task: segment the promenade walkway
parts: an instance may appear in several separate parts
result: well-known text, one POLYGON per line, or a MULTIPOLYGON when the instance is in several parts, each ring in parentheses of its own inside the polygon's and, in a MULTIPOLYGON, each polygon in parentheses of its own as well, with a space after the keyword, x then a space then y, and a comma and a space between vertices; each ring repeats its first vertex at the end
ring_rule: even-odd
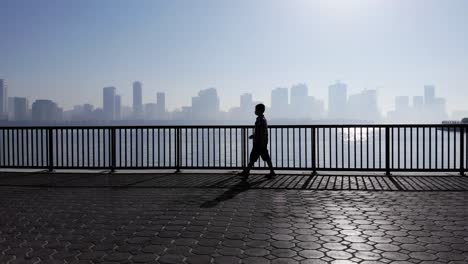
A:
POLYGON ((118 173, 98 172, 82 173, 58 172, 0 172, 0 263, 250 263, 454 263, 468 263, 468 178, 454 174, 434 175, 395 175, 386 178, 380 174, 321 174, 317 176, 306 174, 281 174, 270 180, 264 178, 262 174, 256 174, 245 181, 231 173, 178 173, 164 172, 154 173, 136 172, 118 173))

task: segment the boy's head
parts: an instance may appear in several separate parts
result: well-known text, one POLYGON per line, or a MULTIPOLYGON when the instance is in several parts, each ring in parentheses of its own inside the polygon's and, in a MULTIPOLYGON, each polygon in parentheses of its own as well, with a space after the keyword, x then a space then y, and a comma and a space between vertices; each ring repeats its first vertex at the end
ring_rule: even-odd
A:
POLYGON ((257 104, 255 107, 255 114, 258 115, 263 115, 263 114, 265 111, 265 105, 263 104, 257 104))

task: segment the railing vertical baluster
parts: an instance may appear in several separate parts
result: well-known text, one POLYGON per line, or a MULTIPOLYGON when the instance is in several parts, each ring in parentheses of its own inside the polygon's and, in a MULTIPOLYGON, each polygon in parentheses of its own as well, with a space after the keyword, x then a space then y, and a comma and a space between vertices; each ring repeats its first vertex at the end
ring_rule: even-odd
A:
POLYGON ((428 139, 429 137, 428 142, 429 142, 428 145, 429 155, 428 159, 429 169, 433 168, 432 167, 432 143, 431 145, 432 141, 432 129, 430 126, 428 129, 428 139))
POLYGON ((323 162, 322 165, 323 163, 323 168, 326 168, 326 140, 325 127, 322 127, 322 151, 323 155, 322 158, 323 162))
MULTIPOLYGON (((235 139, 236 143, 235 144, 236 148, 235 153, 236 156, 235 161, 236 159, 235 165, 236 167, 240 166, 238 164, 238 128, 235 128, 235 139)), ((214 164, 215 150, 214 148, 215 144, 213 144, 213 164, 214 164)), ((214 128, 212 133, 213 137, 213 143, 214 141, 214 128)), ((271 142, 271 138, 270 136, 270 140, 271 142)), ((271 132, 270 135, 271 137, 271 132)), ((271 143, 270 146, 271 148, 271 143)), ((212 166, 214 167, 214 165, 212 166)))
POLYGON ((450 133, 451 135, 450 127, 448 127, 447 130, 447 156, 448 168, 446 169, 450 169, 451 162, 450 155, 451 154, 450 147, 451 146, 450 141, 450 133))
POLYGON ((316 127, 312 127, 311 130, 312 130, 311 140, 311 144, 312 166, 312 175, 317 175, 316 160, 316 127))
POLYGON ((341 161, 342 165, 341 163, 341 168, 342 168, 346 167, 344 165, 344 151, 345 147, 344 140, 344 129, 345 128, 341 127, 341 161))
POLYGON ((439 166, 438 165, 438 129, 436 126, 435 131, 435 150, 434 154, 435 158, 435 167, 437 170, 439 166))
POLYGON ((295 140, 295 128, 293 128, 292 131, 292 137, 293 153, 293 167, 296 167, 296 161, 295 163, 296 158, 295 151, 296 153, 295 140))
POLYGON ((308 160, 307 141, 307 126, 304 130, 304 143, 305 159, 304 157, 305 163, 305 168, 309 167, 308 166, 308 163, 307 158, 308 160))
POLYGON ((116 149, 116 128, 114 127, 113 126, 110 130, 110 136, 109 140, 110 150, 109 156, 110 160, 110 168, 111 172, 113 172, 115 171, 116 163, 116 155, 117 157, 116 149))
POLYGON ((416 127, 416 166, 418 170, 419 168, 419 127, 416 127))
POLYGON ((301 138, 301 128, 298 128, 299 132, 299 141, 298 143, 299 147, 298 145, 299 149, 299 167, 302 168, 302 154, 301 141, 302 143, 301 138))
POLYGON ((335 165, 337 169, 338 167, 338 129, 336 126, 334 131, 335 135, 335 165))
POLYGON ((328 143, 329 147, 329 155, 328 168, 332 169, 331 168, 332 164, 332 137, 331 130, 332 130, 330 126, 328 129, 329 134, 328 132, 329 139, 328 137, 328 139, 329 145, 328 143))
POLYGON ((454 164, 453 168, 456 169, 457 163, 456 150, 457 140, 456 127, 453 127, 454 135, 453 134, 454 139, 453 150, 454 164))
MULTIPOLYGON (((241 128, 241 157, 242 167, 245 168, 246 166, 246 159, 247 161, 246 154, 246 148, 245 144, 246 138, 246 130, 243 126, 243 128, 241 128)), ((220 158, 219 156, 218 159, 220 158)), ((219 150, 219 147, 218 148, 219 150)))
POLYGON ((460 175, 463 176, 465 175, 464 170, 464 162, 465 156, 464 158, 464 153, 465 141, 464 143, 465 137, 465 128, 464 126, 460 126, 459 128, 460 132, 460 148, 459 150, 460 154, 460 158, 459 163, 460 161, 460 175))
POLYGON ((404 127, 404 138, 403 155, 403 159, 404 169, 408 168, 407 167, 407 127, 404 127))
POLYGON ((275 166, 276 168, 279 167, 278 164, 278 131, 277 129, 279 128, 275 128, 275 166))
POLYGON ((180 171, 180 148, 179 150, 180 144, 180 128, 176 127, 178 128, 175 128, 175 133, 176 131, 175 138, 175 152, 176 158, 175 162, 176 168, 176 173, 179 173, 180 171))
POLYGON ((398 161, 398 169, 400 169, 400 152, 401 154, 400 147, 401 142, 400 139, 400 133, 401 127, 398 127, 397 134, 397 149, 398 157, 397 155, 398 161))
POLYGON ((410 127, 410 168, 413 169, 413 127, 410 127))
POLYGON ((385 128, 385 152, 386 152, 385 156, 386 172, 386 176, 390 176, 391 175, 390 170, 390 130, 388 126, 386 127, 385 128))
POLYGON ((52 172, 53 170, 53 136, 53 132, 52 128, 50 128, 46 131, 48 131, 48 168, 49 172, 52 172))

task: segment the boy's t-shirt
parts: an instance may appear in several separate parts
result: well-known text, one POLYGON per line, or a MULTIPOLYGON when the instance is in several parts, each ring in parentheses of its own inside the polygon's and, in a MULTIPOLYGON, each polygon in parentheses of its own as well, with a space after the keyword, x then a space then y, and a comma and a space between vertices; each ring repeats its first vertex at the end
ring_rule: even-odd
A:
POLYGON ((256 117, 256 119, 254 133, 253 144, 258 147, 266 147, 268 143, 268 130, 267 121, 263 115, 256 117))

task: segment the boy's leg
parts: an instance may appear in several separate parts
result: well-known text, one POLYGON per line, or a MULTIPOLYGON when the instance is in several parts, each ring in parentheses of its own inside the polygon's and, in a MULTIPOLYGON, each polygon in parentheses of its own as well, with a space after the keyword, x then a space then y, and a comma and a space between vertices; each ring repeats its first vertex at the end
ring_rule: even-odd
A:
POLYGON ((250 173, 250 169, 252 168, 254 164, 258 159, 260 155, 260 152, 257 148, 253 147, 250 154, 248 166, 243 170, 242 174, 247 175, 250 173))
POLYGON ((267 148, 266 148, 262 151, 261 155, 262 159, 267 162, 268 166, 270 170, 270 174, 272 175, 275 174, 273 168, 271 158, 270 156, 267 148))

